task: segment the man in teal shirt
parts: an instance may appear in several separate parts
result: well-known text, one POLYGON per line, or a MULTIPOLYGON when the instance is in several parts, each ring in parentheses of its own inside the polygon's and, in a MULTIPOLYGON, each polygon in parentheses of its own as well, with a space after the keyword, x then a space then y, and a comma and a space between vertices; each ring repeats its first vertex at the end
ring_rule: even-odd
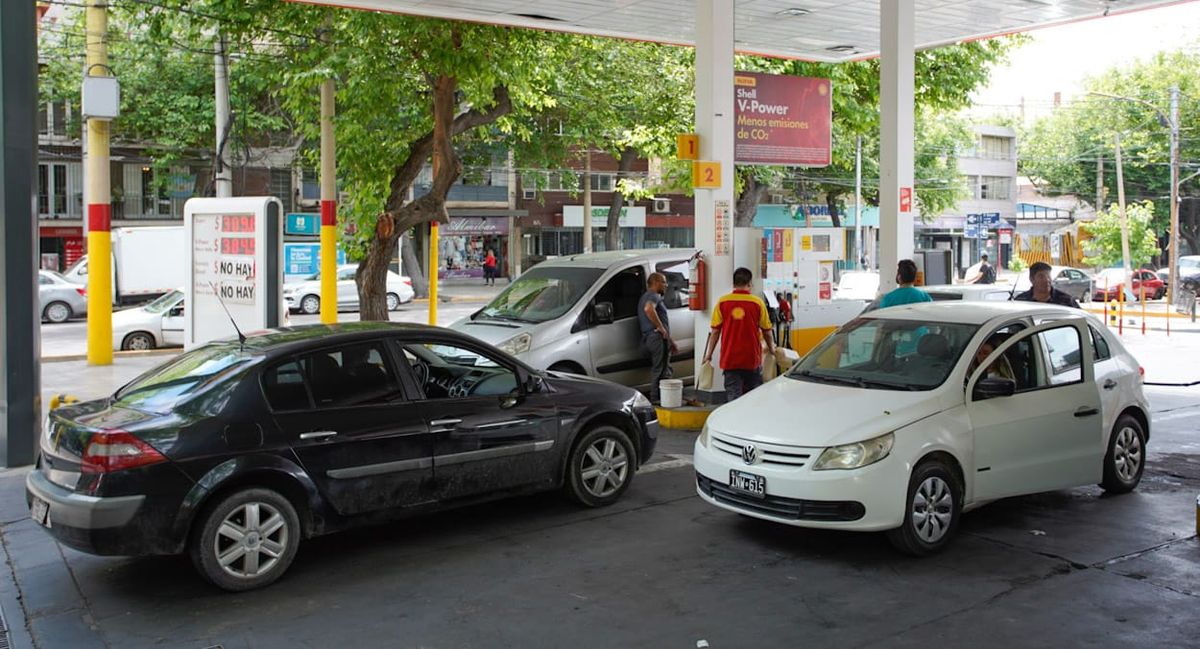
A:
POLYGON ((915 262, 909 259, 899 261, 896 279, 899 286, 882 297, 879 303, 879 309, 908 304, 933 301, 928 294, 914 286, 917 276, 917 268, 915 262))

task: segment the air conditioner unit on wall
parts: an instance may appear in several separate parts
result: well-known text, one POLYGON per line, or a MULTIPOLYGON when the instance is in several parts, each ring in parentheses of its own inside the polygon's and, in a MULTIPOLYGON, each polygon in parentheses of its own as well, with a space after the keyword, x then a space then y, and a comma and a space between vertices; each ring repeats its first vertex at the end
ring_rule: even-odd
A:
POLYGON ((522 189, 522 198, 525 200, 532 200, 536 199, 537 193, 537 189, 522 189))
POLYGON ((653 212, 659 214, 665 214, 670 213, 671 210, 669 198, 653 198, 653 212))

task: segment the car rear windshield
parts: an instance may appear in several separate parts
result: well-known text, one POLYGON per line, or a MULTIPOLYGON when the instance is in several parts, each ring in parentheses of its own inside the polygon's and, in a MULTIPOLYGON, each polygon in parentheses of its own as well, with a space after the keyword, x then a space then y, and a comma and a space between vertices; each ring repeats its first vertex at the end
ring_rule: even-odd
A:
POLYGON ((139 377, 121 389, 114 397, 114 405, 151 412, 162 413, 168 412, 180 404, 218 384, 241 369, 255 362, 260 356, 246 352, 235 344, 214 344, 183 354, 174 360, 139 377))
POLYGON ((802 359, 787 375, 791 379, 815 382, 841 384, 868 389, 928 390, 943 384, 979 326, 967 324, 931 322, 881 318, 860 318, 844 326, 802 359))
POLYGON ((542 266, 533 268, 519 277, 473 318, 537 323, 555 319, 569 311, 595 283, 603 273, 603 269, 565 266, 542 266))

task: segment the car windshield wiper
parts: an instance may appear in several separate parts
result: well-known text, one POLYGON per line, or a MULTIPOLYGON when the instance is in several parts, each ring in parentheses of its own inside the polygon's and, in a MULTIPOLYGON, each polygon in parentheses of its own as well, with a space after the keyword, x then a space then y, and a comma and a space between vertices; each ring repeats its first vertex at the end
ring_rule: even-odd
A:
POLYGON ((896 390, 903 390, 914 391, 921 390, 919 386, 873 380, 870 380, 860 376, 837 377, 833 376, 816 374, 808 370, 802 370, 798 374, 803 377, 822 382, 839 384, 852 385, 861 388, 878 388, 896 390))
POLYGON ((809 370, 801 370, 798 375, 814 381, 827 383, 853 385, 861 387, 860 379, 845 377, 839 377, 817 374, 809 370))
POLYGON ((536 321, 515 316, 495 314, 495 315, 483 313, 484 314, 480 314, 479 319, 487 319, 501 321, 505 321, 525 323, 534 323, 536 321))

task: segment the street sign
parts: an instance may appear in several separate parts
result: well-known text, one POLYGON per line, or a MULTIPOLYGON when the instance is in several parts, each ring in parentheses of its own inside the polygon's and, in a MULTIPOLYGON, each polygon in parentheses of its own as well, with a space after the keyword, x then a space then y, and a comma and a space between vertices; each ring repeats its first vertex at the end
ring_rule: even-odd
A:
POLYGON ((980 214, 967 214, 966 216, 965 223, 968 225, 978 225, 980 222, 980 214))
POLYGON ((989 228, 995 228, 999 226, 1001 221, 999 213, 984 213, 979 215, 981 219, 981 224, 989 228))
POLYGON ((320 234, 320 215, 315 213, 290 213, 286 215, 284 235, 317 236, 320 234))
POLYGON ((964 226, 964 238, 971 239, 979 238, 979 229, 978 224, 968 223, 964 226))

